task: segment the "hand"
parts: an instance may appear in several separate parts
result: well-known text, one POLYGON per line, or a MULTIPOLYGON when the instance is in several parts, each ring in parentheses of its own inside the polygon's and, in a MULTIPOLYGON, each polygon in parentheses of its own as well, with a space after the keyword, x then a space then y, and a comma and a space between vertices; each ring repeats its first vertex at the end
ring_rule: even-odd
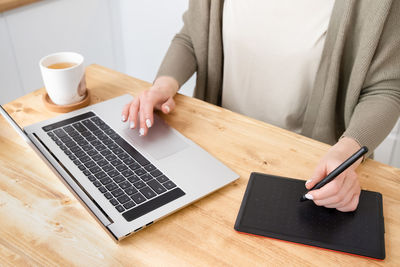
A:
POLYGON ((163 113, 168 114, 174 109, 175 105, 173 98, 178 90, 179 86, 178 82, 172 77, 163 76, 158 78, 150 89, 142 92, 129 103, 124 106, 122 113, 122 121, 129 121, 131 130, 138 126, 138 121, 140 121, 140 126, 139 134, 144 137, 147 133, 148 129, 154 124, 153 111, 155 109, 161 110, 163 113))
MULTIPOLYGON (((361 158, 349 167, 333 180, 324 186, 322 188, 310 191, 306 196, 313 200, 316 205, 331 208, 335 208, 340 211, 345 212, 354 211, 358 205, 361 189, 355 169, 360 165, 362 158, 361 158)), ((310 189, 353 154, 360 149, 360 145, 354 140, 352 138, 344 137, 338 141, 335 145, 331 147, 326 155, 321 160, 317 166, 311 179, 306 182, 306 188, 310 189)))

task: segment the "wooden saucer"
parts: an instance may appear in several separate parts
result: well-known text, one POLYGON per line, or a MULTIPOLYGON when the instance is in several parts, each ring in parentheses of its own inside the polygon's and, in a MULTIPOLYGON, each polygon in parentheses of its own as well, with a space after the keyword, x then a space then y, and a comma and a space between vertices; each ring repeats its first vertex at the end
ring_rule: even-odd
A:
POLYGON ((42 99, 44 103, 45 107, 51 111, 61 113, 66 113, 89 105, 90 101, 90 94, 89 90, 86 90, 86 94, 84 98, 80 101, 76 103, 67 105, 58 105, 53 103, 53 102, 48 95, 47 92, 44 93, 42 99))

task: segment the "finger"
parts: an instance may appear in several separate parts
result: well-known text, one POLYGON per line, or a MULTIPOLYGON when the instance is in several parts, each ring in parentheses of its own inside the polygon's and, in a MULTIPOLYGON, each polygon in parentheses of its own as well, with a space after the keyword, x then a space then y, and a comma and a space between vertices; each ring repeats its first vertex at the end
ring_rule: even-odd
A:
POLYGON ((311 189, 314 186, 321 180, 326 176, 326 166, 325 162, 320 162, 315 169, 311 179, 307 180, 305 185, 307 189, 311 189))
POLYGON ((121 119, 124 123, 126 121, 129 115, 129 109, 132 102, 131 100, 131 102, 125 105, 124 106, 122 112, 121 119))
POLYGON ((356 179, 353 184, 348 193, 342 201, 337 204, 335 208, 343 208, 350 204, 354 195, 359 195, 361 191, 361 190, 358 179, 356 179))
POLYGON ((356 177, 354 178, 351 173, 348 173, 346 177, 345 176, 344 181, 341 187, 337 193, 336 195, 330 196, 326 198, 318 199, 318 196, 315 196, 315 200, 314 201, 316 205, 320 206, 324 206, 328 208, 336 208, 350 201, 353 195, 356 191, 354 186, 356 181, 356 177))
POLYGON ((322 187, 322 188, 310 191, 308 194, 311 194, 314 201, 317 200, 327 199, 328 198, 338 194, 342 188, 345 176, 345 173, 342 173, 333 180, 327 184, 322 187))
POLYGON ((129 118, 130 126, 128 126, 132 129, 136 127, 137 123, 138 112, 140 103, 140 101, 139 97, 137 97, 131 102, 129 110, 129 118))
POLYGON ((162 112, 165 114, 167 114, 171 112, 175 107, 175 102, 172 97, 168 99, 161 107, 162 112))
POLYGON ((153 125, 153 117, 154 103, 155 99, 148 91, 144 91, 141 97, 140 114, 139 113, 140 121, 140 128, 139 132, 140 136, 145 136, 147 133, 149 128, 153 125))
POLYGON ((343 212, 348 212, 353 211, 357 208, 359 201, 359 194, 355 194, 350 202, 346 206, 339 208, 336 209, 343 212))

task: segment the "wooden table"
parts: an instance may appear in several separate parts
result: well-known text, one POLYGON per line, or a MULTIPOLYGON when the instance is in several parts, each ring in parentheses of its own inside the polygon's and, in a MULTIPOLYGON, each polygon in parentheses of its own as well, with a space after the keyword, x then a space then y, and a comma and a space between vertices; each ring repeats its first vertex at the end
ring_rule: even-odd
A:
MULTIPOLYGON (((162 117, 172 126, 205 149, 240 175, 240 179, 232 184, 116 244, 104 231, 61 182, 5 121, 0 117, 0 265, 74 265, 97 266, 142 265, 205 266, 228 265, 242 266, 267 265, 320 265, 400 265, 400 170, 368 159, 358 170, 363 189, 378 191, 383 193, 386 236, 386 261, 378 261, 265 238, 249 236, 237 233, 233 227, 248 180, 249 174, 255 171, 307 180, 321 156, 326 152, 329 146, 307 138, 183 95, 177 95, 176 99, 177 107, 170 115, 162 117)), ((87 68, 87 84, 93 95, 92 104, 126 93, 137 94, 151 84, 96 65, 87 68)), ((23 126, 58 115, 46 110, 41 102, 44 90, 40 89, 4 106, 19 124, 23 126)))

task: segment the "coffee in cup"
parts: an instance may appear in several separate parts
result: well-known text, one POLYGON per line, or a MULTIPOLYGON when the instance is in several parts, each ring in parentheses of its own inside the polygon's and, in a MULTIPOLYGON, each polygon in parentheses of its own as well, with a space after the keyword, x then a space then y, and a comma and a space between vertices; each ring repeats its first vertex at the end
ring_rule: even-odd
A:
POLYGON ((83 56, 77 53, 71 52, 63 52, 52 54, 42 58, 39 63, 45 87, 50 99, 57 105, 68 105, 76 103, 82 100, 86 95, 86 88, 84 68, 83 64, 84 60, 83 56))

